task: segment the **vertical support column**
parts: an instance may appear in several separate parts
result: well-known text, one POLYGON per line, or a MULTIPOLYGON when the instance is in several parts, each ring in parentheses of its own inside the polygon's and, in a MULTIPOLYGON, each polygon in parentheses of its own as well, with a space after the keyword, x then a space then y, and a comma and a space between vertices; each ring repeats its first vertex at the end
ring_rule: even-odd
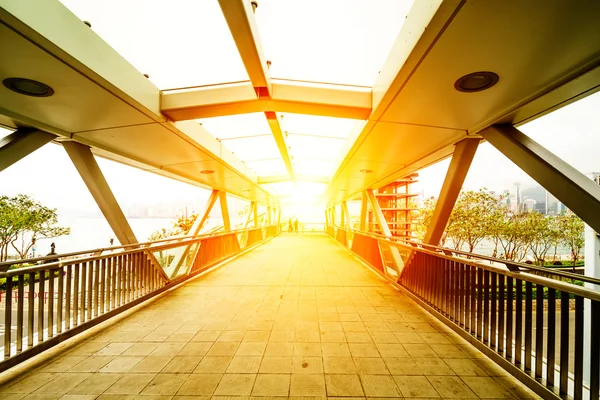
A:
POLYGON ((366 192, 363 192, 362 195, 361 205, 360 224, 360 231, 366 231, 367 211, 368 201, 366 192))
POLYGON ((272 223, 272 209, 271 207, 267 207, 267 224, 269 227, 272 223))
POLYGON ((231 227, 228 207, 226 193, 225 191, 219 191, 219 198, 223 221, 225 231, 230 231, 231 227))
POLYGON ((254 203, 253 212, 253 220, 254 226, 256 229, 259 225, 258 211, 258 207, 257 202, 252 202, 254 203))
POLYGON ((340 227, 343 228, 345 227, 346 221, 344 210, 344 206, 345 202, 342 201, 340 204, 340 227))
POLYGON ((469 138, 457 143, 434 211, 432 218, 424 239, 424 243, 438 246, 463 184, 478 146, 480 139, 476 138, 469 138))
POLYGON ((65 141, 62 144, 99 207, 120 243, 124 245, 134 244, 138 242, 132 230, 97 163, 89 147, 73 141, 65 141))
MULTIPOLYGON (((365 192, 370 204, 373 211, 374 216, 384 236, 391 238, 392 236, 390 229, 386 221, 378 202, 372 189, 367 189, 365 192)), ((389 245, 390 251, 392 256, 395 269, 399 277, 404 267, 404 263, 401 257, 399 250, 394 245, 389 245)))
POLYGON ((353 229, 352 222, 349 212, 347 204, 347 201, 343 201, 341 205, 342 205, 342 215, 344 218, 346 222, 346 225, 349 229, 353 229))

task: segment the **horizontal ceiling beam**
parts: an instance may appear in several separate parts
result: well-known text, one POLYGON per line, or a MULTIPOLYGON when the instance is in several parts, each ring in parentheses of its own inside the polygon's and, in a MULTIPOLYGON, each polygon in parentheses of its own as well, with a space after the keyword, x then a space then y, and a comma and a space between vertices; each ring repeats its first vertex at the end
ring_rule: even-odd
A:
POLYGON ((364 120, 371 114, 371 92, 369 88, 351 86, 315 84, 307 82, 272 81, 272 95, 268 97, 258 98, 250 82, 245 82, 175 90, 163 92, 161 101, 162 113, 170 119, 176 121, 258 112, 272 111, 364 120))
MULTIPOLYGON (((296 175, 296 182, 304 182, 317 183, 328 184, 330 180, 329 177, 323 176, 301 175, 296 175)), ((267 184, 274 183, 287 182, 291 181, 288 175, 276 175, 274 176, 268 176, 258 177, 258 184, 267 184)))

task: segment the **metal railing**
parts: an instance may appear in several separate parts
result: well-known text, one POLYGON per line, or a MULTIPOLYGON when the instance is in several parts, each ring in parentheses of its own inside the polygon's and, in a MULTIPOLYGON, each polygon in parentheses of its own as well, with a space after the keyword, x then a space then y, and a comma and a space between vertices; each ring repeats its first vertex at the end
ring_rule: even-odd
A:
POLYGON ((600 394, 600 291, 563 281, 567 278, 593 284, 600 284, 599 279, 561 271, 412 242, 351 229, 329 226, 328 231, 331 236, 354 252, 381 273, 385 274, 385 260, 377 260, 382 250, 364 248, 376 246, 380 249, 382 244, 396 246, 404 256, 405 264, 400 276, 392 279, 422 305, 544 398, 564 397, 598 399, 600 394), (584 315, 589 311, 589 329, 590 338, 589 349, 584 349, 584 315), (555 279, 535 275, 540 269, 555 279), (585 369, 590 373, 584 382, 585 369))
POLYGON ((136 305, 277 234, 276 225, 221 233, 184 237, 178 237, 126 246, 119 246, 17 261, 0 264, 5 266, 23 264, 51 259, 55 262, 7 270, 0 273, 0 281, 5 279, 5 304, 2 359, 0 363, 1 372, 107 319, 136 305), (169 264, 157 265, 158 259, 152 255, 174 249, 188 252, 191 256, 180 275, 170 277, 164 272, 169 264), (248 238, 242 241, 241 237, 246 234, 248 238))

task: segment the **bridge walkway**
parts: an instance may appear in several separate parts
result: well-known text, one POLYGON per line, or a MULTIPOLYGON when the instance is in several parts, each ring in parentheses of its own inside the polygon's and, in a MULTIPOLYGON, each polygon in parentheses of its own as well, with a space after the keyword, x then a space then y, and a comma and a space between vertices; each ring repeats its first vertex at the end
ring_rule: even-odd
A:
POLYGON ((252 251, 136 309, 134 313, 103 325, 92 335, 75 339, 58 351, 49 352, 42 365, 0 384, 1 400, 108 399, 157 399, 226 398, 245 399, 259 397, 298 398, 353 397, 358 398, 403 397, 442 398, 537 398, 534 394, 477 350, 326 236, 283 234, 252 251))

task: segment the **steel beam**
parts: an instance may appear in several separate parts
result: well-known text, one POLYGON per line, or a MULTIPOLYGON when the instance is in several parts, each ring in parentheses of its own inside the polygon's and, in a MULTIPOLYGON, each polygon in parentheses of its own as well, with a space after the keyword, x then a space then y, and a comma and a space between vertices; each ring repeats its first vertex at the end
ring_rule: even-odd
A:
POLYGON ((136 244, 138 242, 128 222, 98 165, 89 147, 73 141, 64 141, 62 144, 86 185, 117 238, 122 245, 136 244))
POLYGON ((341 203, 342 209, 342 216, 346 223, 347 227, 351 229, 353 228, 351 219, 348 207, 347 208, 347 203, 348 202, 344 201, 341 203))
POLYGON ((495 125, 481 131, 480 135, 551 193, 597 232, 600 232, 600 187, 583 174, 511 125, 495 125))
POLYGON ((286 142, 286 138, 284 135, 279 122, 279 118, 275 112, 268 111, 264 113, 266 117, 275 141, 279 150, 291 180, 293 181, 295 180, 295 176, 290 156, 288 150, 288 146, 286 142))
POLYGON ((258 98, 251 82, 242 82, 164 91, 161 95, 161 112, 172 120, 178 121, 266 111, 283 112, 364 120, 368 118, 371 112, 371 88, 340 85, 320 84, 308 82, 271 81, 272 91, 269 97, 258 98))
POLYGON ((463 184, 481 139, 477 138, 463 140, 455 145, 454 151, 443 185, 429 226, 424 239, 424 243, 438 246, 463 184))
POLYGON ((253 13, 253 9, 250 1, 242 0, 219 0, 219 4, 237 47, 249 77, 258 95, 265 88, 268 94, 270 91, 270 80, 268 72, 268 68, 259 39, 259 33, 253 13))
POLYGON ((1 139, 0 140, 0 171, 2 171, 46 144, 54 139, 56 136, 36 129, 22 128, 1 139))
MULTIPOLYGON (((383 235, 391 238, 392 234, 378 202, 372 189, 367 189, 365 192, 367 198, 371 206, 372 211, 377 223, 381 230, 383 235)), ((390 252, 392 255, 393 260, 395 269, 399 276, 404 267, 404 263, 401 257, 399 250, 394 246, 390 245, 390 252)))
POLYGON ((223 220, 224 228, 225 231, 230 231, 231 229, 230 219, 227 200, 226 194, 227 193, 223 191, 219 191, 219 197, 222 216, 223 220))

